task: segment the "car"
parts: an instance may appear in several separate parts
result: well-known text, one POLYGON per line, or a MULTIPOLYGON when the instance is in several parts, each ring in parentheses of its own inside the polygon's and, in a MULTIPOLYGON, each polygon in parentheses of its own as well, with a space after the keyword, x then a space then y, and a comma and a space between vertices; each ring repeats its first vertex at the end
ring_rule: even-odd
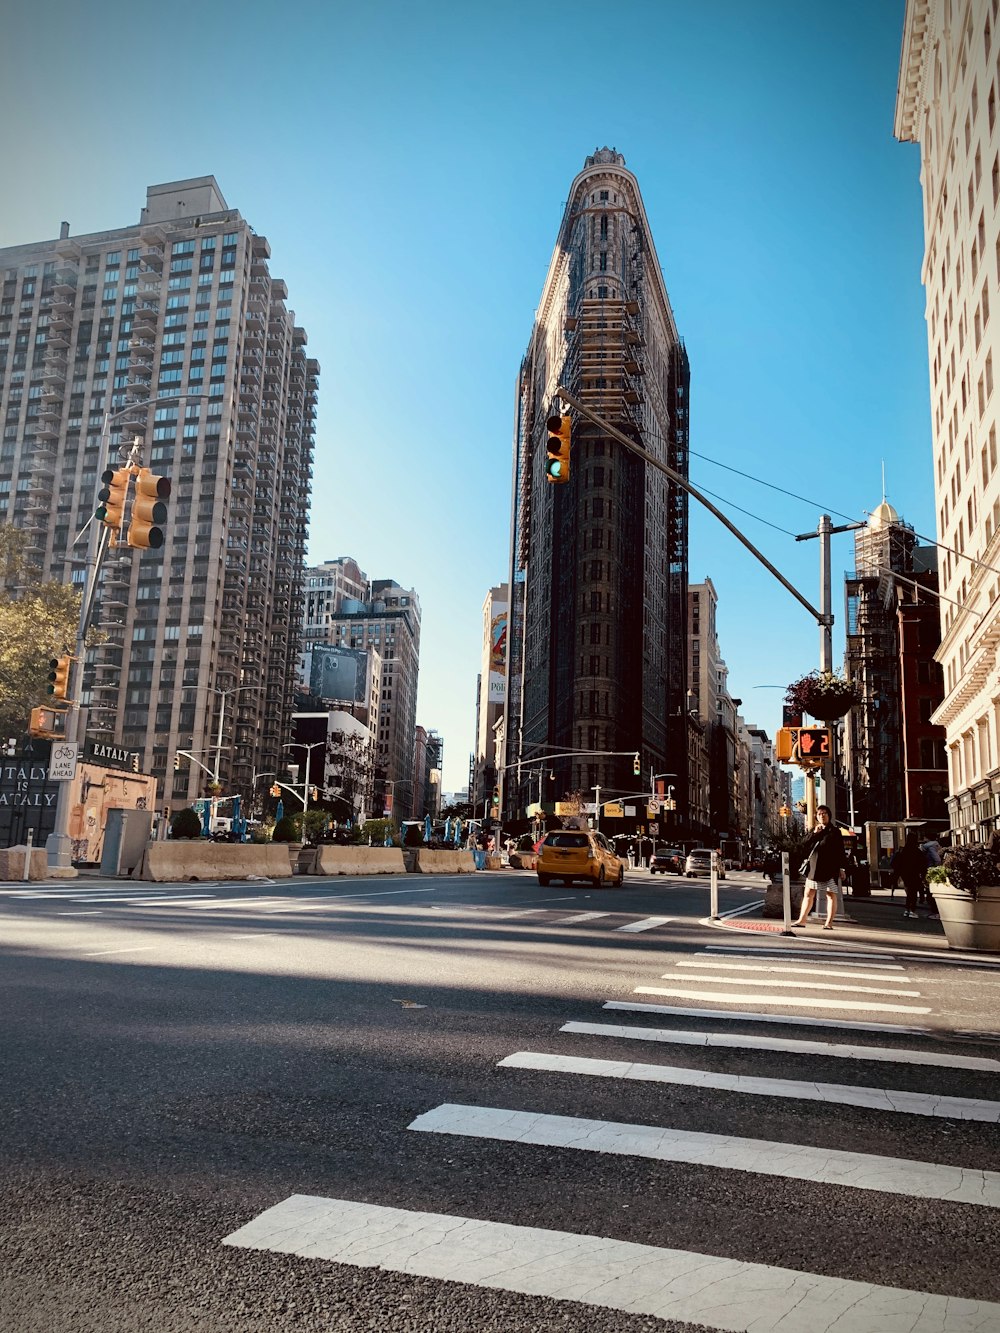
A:
POLYGON ((625 863, 614 852, 603 835, 597 831, 565 829, 548 833, 540 847, 536 868, 539 886, 545 887, 558 878, 568 885, 576 879, 600 888, 610 884, 620 887, 624 883, 625 863))
POLYGON ((683 849, 670 847, 657 850, 650 859, 649 868, 651 874, 662 873, 670 873, 679 874, 683 873, 685 861, 683 849))
MULTIPOLYGON (((685 877, 710 877, 712 853, 710 849, 698 848, 691 851, 686 858, 684 871, 685 877)), ((716 854, 717 873, 719 879, 726 879, 725 868, 722 856, 716 854)))

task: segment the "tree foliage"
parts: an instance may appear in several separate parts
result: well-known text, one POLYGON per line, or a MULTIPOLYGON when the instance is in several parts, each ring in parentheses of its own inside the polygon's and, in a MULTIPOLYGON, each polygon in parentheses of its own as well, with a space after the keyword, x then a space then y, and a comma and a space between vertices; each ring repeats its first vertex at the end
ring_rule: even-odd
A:
POLYGON ((26 731, 31 708, 47 701, 48 661, 72 648, 75 641, 79 616, 80 594, 74 587, 42 579, 25 555, 24 532, 9 525, 0 525, 0 736, 21 734, 26 731))

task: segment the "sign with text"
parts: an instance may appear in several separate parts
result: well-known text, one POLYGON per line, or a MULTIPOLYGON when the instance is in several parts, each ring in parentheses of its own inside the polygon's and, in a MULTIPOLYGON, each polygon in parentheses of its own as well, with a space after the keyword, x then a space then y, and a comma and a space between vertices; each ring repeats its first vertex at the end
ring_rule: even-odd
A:
POLYGON ((604 806, 604 812, 607 817, 616 818, 624 818, 624 809, 622 804, 617 802, 607 802, 604 806))
POLYGON ((71 781, 75 778, 79 756, 79 748, 77 743, 54 742, 51 748, 49 775, 50 780, 61 781, 71 781))

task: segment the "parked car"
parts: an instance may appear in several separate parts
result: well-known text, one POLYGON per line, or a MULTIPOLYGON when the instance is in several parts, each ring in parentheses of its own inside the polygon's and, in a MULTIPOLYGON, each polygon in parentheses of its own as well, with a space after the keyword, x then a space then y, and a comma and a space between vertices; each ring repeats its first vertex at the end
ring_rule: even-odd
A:
POLYGON ((557 830, 547 834, 540 847, 536 869, 539 885, 545 887, 558 878, 568 885, 575 879, 582 880, 599 888, 609 884, 621 886, 624 880, 625 864, 615 853, 601 833, 587 830, 557 830))
POLYGON ((683 874, 686 858, 682 848, 659 848, 651 857, 649 868, 651 874, 663 873, 683 874))
MULTIPOLYGON (((699 848, 691 850, 686 859, 684 872, 686 877, 710 877, 712 853, 710 849, 699 848)), ((725 868, 722 856, 716 854, 717 873, 719 879, 726 879, 725 868)))

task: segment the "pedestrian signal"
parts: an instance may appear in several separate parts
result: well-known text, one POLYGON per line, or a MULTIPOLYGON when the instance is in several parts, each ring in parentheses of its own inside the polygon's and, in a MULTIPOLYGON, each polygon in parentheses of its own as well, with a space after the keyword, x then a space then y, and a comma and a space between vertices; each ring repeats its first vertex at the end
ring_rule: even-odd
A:
POLYGON ((831 755, 831 731, 827 728, 798 728, 796 734, 796 757, 800 760, 823 760, 831 755))
POLYGON ((281 794, 281 787, 277 784, 273 784, 270 788, 270 794, 275 797, 279 797, 281 794))
POLYGON ((61 710, 43 707, 37 707, 31 710, 29 722, 29 734, 34 737, 53 739, 65 737, 68 710, 61 710))
POLYGON ((569 481, 570 473, 571 424, 569 416, 550 416, 546 422, 548 434, 547 449, 546 478, 548 482, 555 484, 564 484, 569 481))

